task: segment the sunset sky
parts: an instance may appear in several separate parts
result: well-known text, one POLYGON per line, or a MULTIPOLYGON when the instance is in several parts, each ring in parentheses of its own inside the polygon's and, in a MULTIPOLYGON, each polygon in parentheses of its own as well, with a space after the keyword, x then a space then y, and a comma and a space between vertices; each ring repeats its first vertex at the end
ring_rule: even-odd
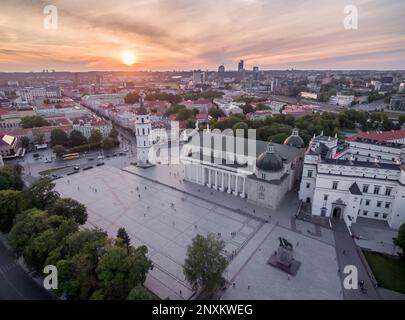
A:
POLYGON ((43 69, 55 69, 59 71, 116 70, 162 70, 217 69, 219 64, 225 64, 227 69, 236 69, 238 59, 245 59, 248 70, 256 64, 262 69, 405 69, 405 0, 399 0, 195 0, 56 0, 52 1, 28 0, 0 0, 0 71, 39 71, 43 69), (359 30, 344 30, 343 23, 345 16, 343 10, 346 4, 355 4, 359 11, 359 30), (57 30, 47 30, 43 28, 43 10, 46 4, 53 4, 58 8, 59 26, 57 30), (126 51, 134 52, 137 62, 130 67, 122 63, 121 55, 126 51))

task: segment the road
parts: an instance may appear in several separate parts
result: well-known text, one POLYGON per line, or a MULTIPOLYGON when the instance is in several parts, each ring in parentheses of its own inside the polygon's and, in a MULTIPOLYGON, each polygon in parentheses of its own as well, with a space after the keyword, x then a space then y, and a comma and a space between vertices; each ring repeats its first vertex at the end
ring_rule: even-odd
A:
POLYGON ((49 300, 53 298, 50 293, 43 288, 32 279, 9 253, 4 245, 0 240, 0 300, 49 300))

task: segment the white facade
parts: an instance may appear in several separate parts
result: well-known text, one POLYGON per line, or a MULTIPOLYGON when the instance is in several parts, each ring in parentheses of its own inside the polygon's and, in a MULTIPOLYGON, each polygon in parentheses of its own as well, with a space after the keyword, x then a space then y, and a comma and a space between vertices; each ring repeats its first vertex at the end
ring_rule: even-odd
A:
POLYGON ((73 124, 73 130, 76 130, 82 133, 87 139, 90 138, 92 130, 98 130, 101 134, 104 137, 108 137, 112 129, 112 125, 108 122, 103 122, 105 123, 99 124, 85 123, 73 124))
POLYGON ((318 95, 317 93, 307 92, 301 92, 300 94, 302 98, 307 99, 311 99, 316 100, 318 99, 318 95))
POLYGON ((337 94, 339 95, 332 96, 330 99, 329 103, 332 104, 346 107, 351 105, 350 104, 354 101, 355 97, 352 95, 343 95, 337 94))
POLYGON ((301 175, 301 159, 303 149, 298 149, 285 145, 269 144, 265 142, 226 136, 211 133, 207 131, 202 134, 193 135, 190 143, 184 147, 185 152, 180 158, 185 167, 185 180, 191 182, 241 197, 254 204, 272 209, 276 209, 287 192, 291 190, 301 175), (268 159, 278 158, 277 167, 265 160, 265 167, 259 165, 262 157, 268 159), (238 146, 245 146, 245 150, 237 150, 238 146))
POLYGON ((405 214, 403 210, 405 189, 405 167, 401 163, 403 146, 395 143, 388 143, 367 140, 353 141, 342 151, 338 152, 338 139, 319 136, 313 138, 305 156, 303 172, 299 194, 299 199, 310 205, 313 215, 342 219, 349 226, 356 222, 358 217, 368 218, 377 220, 386 221, 391 228, 399 228, 401 224, 405 222, 405 214))
POLYGON ((137 145, 137 166, 142 167, 147 167, 151 166, 149 159, 149 153, 152 146, 152 142, 150 138, 151 131, 152 131, 150 115, 146 111, 143 105, 143 96, 140 102, 140 106, 136 113, 135 124, 135 129, 137 145))

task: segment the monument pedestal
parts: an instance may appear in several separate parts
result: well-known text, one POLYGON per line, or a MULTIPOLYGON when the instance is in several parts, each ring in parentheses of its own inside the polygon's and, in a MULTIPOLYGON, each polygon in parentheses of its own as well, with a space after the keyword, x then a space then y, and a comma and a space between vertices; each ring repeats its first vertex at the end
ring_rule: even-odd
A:
POLYGON ((280 242, 280 245, 277 251, 272 255, 268 261, 268 264, 285 272, 289 274, 294 276, 297 272, 301 264, 301 263, 293 258, 293 247, 286 239, 279 238, 280 242))

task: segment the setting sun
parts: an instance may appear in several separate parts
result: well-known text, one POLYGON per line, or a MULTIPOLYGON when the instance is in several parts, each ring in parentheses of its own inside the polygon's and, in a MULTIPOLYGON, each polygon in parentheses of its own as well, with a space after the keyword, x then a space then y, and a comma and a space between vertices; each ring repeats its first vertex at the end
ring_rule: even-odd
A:
POLYGON ((129 52, 124 52, 122 55, 122 61, 124 64, 129 66, 134 64, 136 62, 136 58, 135 53, 127 51, 129 52))

